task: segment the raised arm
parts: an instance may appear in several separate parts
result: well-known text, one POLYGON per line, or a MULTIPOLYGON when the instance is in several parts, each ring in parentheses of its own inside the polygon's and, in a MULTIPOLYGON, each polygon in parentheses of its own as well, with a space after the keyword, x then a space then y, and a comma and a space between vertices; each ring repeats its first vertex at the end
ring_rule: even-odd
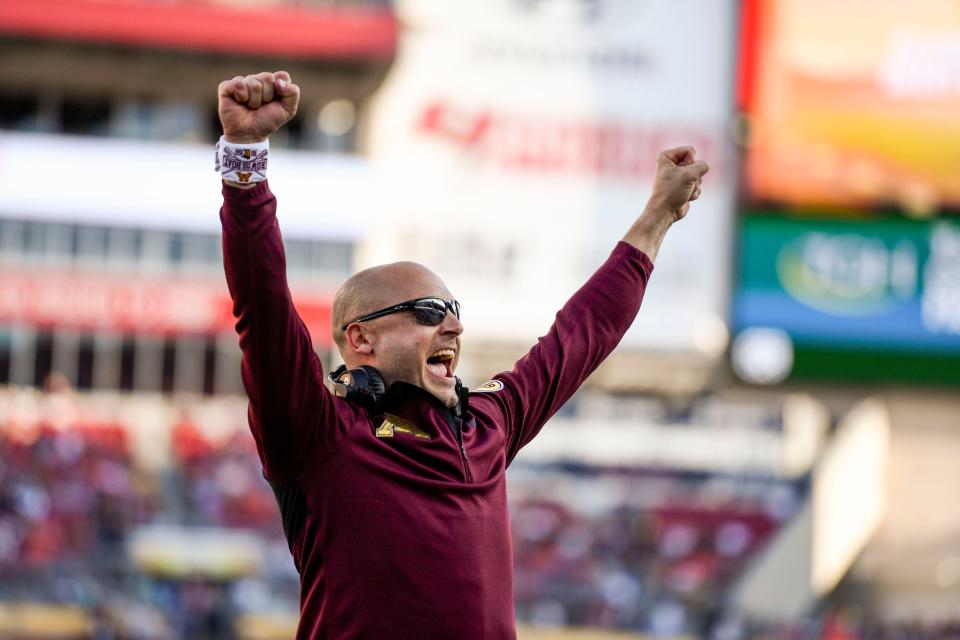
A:
POLYGON ((636 317, 658 251, 668 229, 687 214, 691 202, 700 196, 702 178, 709 168, 706 162, 696 160, 693 147, 681 147, 662 152, 659 157, 652 193, 644 210, 607 260, 561 309, 548 333, 508 372, 496 376, 504 388, 489 394, 490 398, 499 403, 507 417, 510 431, 509 460, 536 435, 545 422, 565 403, 617 345, 636 317))
MULTIPOLYGON (((222 214, 224 265, 243 356, 242 379, 250 400, 249 419, 267 479, 278 483, 297 476, 306 457, 332 448, 338 432, 332 398, 324 385, 321 365, 313 349, 311 336, 295 310, 287 284, 285 256, 276 215, 276 201, 266 181, 248 184, 224 180, 222 214)), ((259 144, 296 114, 300 91, 285 71, 240 77, 221 83, 218 90, 220 117, 226 143, 259 144)))

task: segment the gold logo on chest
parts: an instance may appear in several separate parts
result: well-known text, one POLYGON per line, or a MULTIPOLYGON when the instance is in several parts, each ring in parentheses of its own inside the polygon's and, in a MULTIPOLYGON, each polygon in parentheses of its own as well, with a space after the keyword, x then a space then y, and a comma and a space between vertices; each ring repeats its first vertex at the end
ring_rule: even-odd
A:
POLYGON ((397 432, 412 435, 416 438, 430 440, 431 436, 425 432, 419 429, 416 425, 409 421, 391 414, 385 414, 384 422, 376 429, 375 434, 377 438, 393 438, 397 432))
POLYGON ((504 384, 499 380, 493 379, 471 390, 471 392, 478 393, 488 393, 500 391, 504 388, 504 384))

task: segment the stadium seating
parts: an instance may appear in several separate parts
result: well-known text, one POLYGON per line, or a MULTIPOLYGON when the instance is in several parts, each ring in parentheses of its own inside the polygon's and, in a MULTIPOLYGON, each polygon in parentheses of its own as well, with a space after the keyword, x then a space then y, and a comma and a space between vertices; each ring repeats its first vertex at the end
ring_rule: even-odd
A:
MULTIPOLYGON (((110 396, 105 399, 68 392, 0 389, 0 635, 10 628, 21 629, 21 637, 48 637, 48 628, 71 628, 70 637, 98 637, 99 632, 135 638, 287 638, 296 618, 298 582, 283 537, 273 496, 262 476, 253 441, 246 429, 242 400, 199 400, 185 408, 159 396, 110 396), (171 416, 164 438, 151 437, 150 443, 166 442, 166 452, 137 451, 138 415, 163 409, 171 416), (203 563, 176 544, 218 546, 220 553, 203 563), (137 554, 135 541, 148 539, 154 548, 147 559, 137 554), (237 561, 238 556, 259 556, 260 562, 237 561)), ((793 514, 804 485, 776 479, 631 468, 601 468, 580 464, 531 464, 520 461, 508 473, 514 543, 516 607, 522 638, 610 637, 805 640, 960 639, 958 623, 883 625, 826 602, 822 613, 801 626, 772 626, 742 617, 726 605, 729 589, 759 551, 793 514)))

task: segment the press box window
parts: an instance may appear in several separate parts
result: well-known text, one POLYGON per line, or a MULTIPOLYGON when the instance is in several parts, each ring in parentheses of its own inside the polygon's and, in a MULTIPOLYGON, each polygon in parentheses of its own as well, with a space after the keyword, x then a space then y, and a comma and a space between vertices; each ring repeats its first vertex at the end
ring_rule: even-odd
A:
POLYGON ((111 111, 109 102, 101 101, 77 99, 64 99, 61 105, 61 125, 60 130, 64 133, 73 134, 106 136, 109 132, 111 111))
POLYGON ((40 107, 38 97, 26 95, 0 95, 0 129, 27 131, 33 131, 38 129, 40 107))

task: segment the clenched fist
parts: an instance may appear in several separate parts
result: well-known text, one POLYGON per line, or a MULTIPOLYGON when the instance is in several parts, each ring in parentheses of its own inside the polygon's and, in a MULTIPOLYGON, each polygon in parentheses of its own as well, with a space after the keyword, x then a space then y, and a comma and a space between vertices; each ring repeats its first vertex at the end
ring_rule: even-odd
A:
POLYGON ((231 142, 245 144, 261 142, 296 115, 300 96, 300 88, 291 82, 290 76, 285 70, 245 76, 237 76, 231 80, 221 82, 218 88, 218 112, 226 139, 231 142))
POLYGON ((701 182, 703 177, 709 170, 709 166, 704 160, 696 160, 694 147, 685 146, 662 151, 658 157, 656 174, 650 199, 650 206, 655 210, 666 212, 673 216, 672 222, 682 219, 686 214, 692 201, 698 199, 701 193, 701 182))
POLYGON ((692 201, 700 198, 702 177, 710 170, 706 161, 697 160, 694 147, 685 146, 667 150, 660 153, 657 160, 657 167, 651 195, 643 212, 622 239, 647 254, 651 261, 655 259, 667 231, 673 223, 685 217, 692 201))

